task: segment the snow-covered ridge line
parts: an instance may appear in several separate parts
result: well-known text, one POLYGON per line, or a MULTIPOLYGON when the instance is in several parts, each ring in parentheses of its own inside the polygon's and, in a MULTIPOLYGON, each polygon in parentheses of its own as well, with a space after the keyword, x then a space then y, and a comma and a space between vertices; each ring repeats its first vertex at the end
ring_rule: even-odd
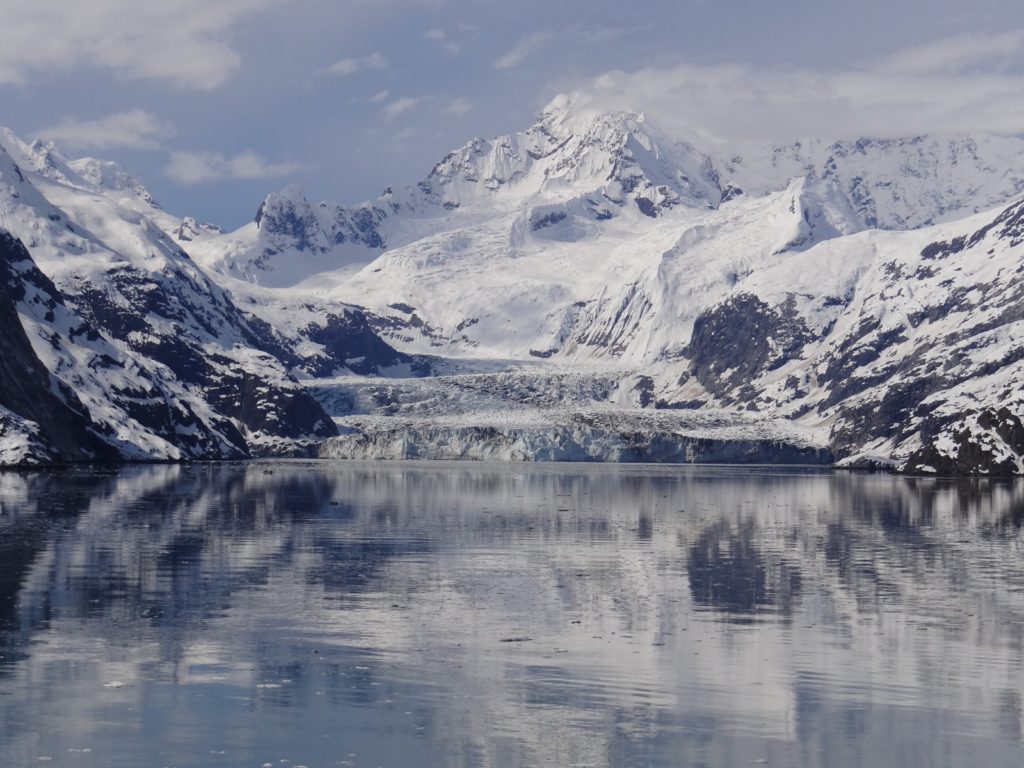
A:
POLYGON ((602 113, 575 96, 556 96, 527 130, 488 139, 474 139, 443 157, 417 186, 387 189, 378 199, 355 206, 308 202, 300 188, 293 186, 266 197, 253 223, 230 235, 197 242, 196 257, 212 270, 275 287, 296 285, 315 275, 374 260, 384 249, 402 248, 426 237, 515 211, 528 211, 522 221, 537 229, 569 220, 578 232, 627 214, 656 219, 677 208, 711 209, 742 195, 761 196, 784 189, 794 177, 834 187, 847 202, 862 228, 911 229, 988 209, 1024 190, 1024 140, 987 134, 914 136, 901 139, 806 140, 782 146, 750 145, 739 151, 710 144, 696 134, 659 127, 657 118, 623 110, 602 113))

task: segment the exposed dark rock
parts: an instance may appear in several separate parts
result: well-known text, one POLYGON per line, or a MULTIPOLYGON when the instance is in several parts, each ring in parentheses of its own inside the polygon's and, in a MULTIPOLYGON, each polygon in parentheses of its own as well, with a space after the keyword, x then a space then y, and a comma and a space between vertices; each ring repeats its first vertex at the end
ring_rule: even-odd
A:
POLYGON ((977 245, 993 232, 997 238, 1008 240, 1011 246, 1015 246, 1024 240, 1024 200, 1004 209, 992 222, 968 235, 963 235, 948 241, 933 242, 922 250, 921 257, 925 259, 942 259, 962 252, 977 245))
POLYGON ((875 318, 862 319, 856 332, 846 337, 830 357, 825 369, 819 376, 819 382, 829 386, 829 394, 823 407, 828 407, 869 388, 876 386, 888 378, 888 373, 863 374, 865 368, 879 359, 883 350, 906 339, 905 330, 901 325, 878 333, 879 323, 875 318))
POLYGON ((323 358, 315 358, 306 364, 313 376, 329 376, 339 369, 344 368, 361 375, 378 374, 384 369, 407 364, 415 375, 427 375, 430 366, 423 360, 398 352, 379 337, 370 326, 365 314, 354 309, 340 314, 330 313, 323 324, 313 324, 305 329, 304 335, 314 342, 323 346, 327 356, 323 358))
POLYGON ((265 263, 266 258, 288 249, 323 254, 333 247, 347 243, 359 244, 378 251, 385 247, 385 241, 379 230, 379 225, 388 215, 385 210, 374 206, 362 206, 350 208, 322 203, 319 212, 306 200, 299 188, 291 187, 280 192, 269 195, 259 207, 255 219, 265 251, 265 257, 258 263, 265 263))
POLYGON ((192 457, 249 456, 251 445, 230 419, 235 419, 244 430, 285 439, 332 436, 337 430, 314 398, 284 372, 282 361, 272 353, 283 356, 286 363, 298 362, 265 325, 251 326, 225 295, 212 285, 197 283, 179 271, 155 276, 127 268, 110 273, 106 291, 84 281, 73 299, 77 311, 105 335, 128 345, 138 355, 166 366, 178 380, 212 405, 218 414, 205 424, 186 399, 146 400, 129 408, 138 420, 192 457), (265 371, 247 370, 229 357, 210 353, 204 338, 220 338, 232 336, 267 354, 265 371), (149 322, 151 316, 170 321, 170 334, 149 322), (274 415, 278 408, 286 408, 288 417, 274 415), (221 443, 226 440, 231 446, 227 455, 221 443), (257 389, 265 394, 258 399, 251 396, 257 389))
MULTIPOLYGON (((38 425, 41 443, 54 446, 50 453, 63 460, 108 459, 146 456, 137 445, 121 442, 140 429, 172 446, 168 455, 184 458, 240 458, 271 450, 287 450, 286 443, 334 436, 338 430, 317 401, 285 371, 301 362, 267 323, 239 312, 224 292, 205 279, 180 250, 170 253, 159 270, 147 271, 123 262, 98 277, 66 277, 60 291, 35 267, 21 245, 9 237, 5 238, 4 286, 12 345, 27 342, 13 305, 31 283, 36 304, 43 296, 48 304, 35 310, 43 323, 56 323, 55 311, 61 312, 67 337, 56 326, 48 337, 68 382, 79 381, 70 348, 85 344, 90 377, 111 407, 100 423, 91 417, 70 388, 48 373, 45 388, 35 373, 25 383, 43 393, 32 404, 10 380, 2 384, 9 411, 38 425), (123 418, 128 433, 116 432, 113 423, 123 418), (75 446, 68 440, 69 431, 75 433, 75 446)), ((27 357, 12 347, 4 362, 32 370, 27 357)))
POLYGON ((656 218, 658 214, 657 206, 650 200, 639 196, 636 200, 636 204, 642 214, 651 218, 656 218))
MULTIPOLYGON (((219 384, 213 384, 207 388, 208 401, 224 416, 238 421, 250 431, 283 438, 316 440, 336 435, 337 429, 322 407, 307 390, 296 383, 292 386, 271 383, 239 366, 231 366, 231 361, 223 360, 227 372, 221 376, 219 384)), ((231 423, 225 419, 220 426, 224 429, 232 429, 231 423)))
POLYGON ((694 399, 679 401, 669 401, 662 399, 658 399, 654 406, 656 410, 697 410, 710 404, 704 399, 694 399))
POLYGON ((1006 407, 998 408, 989 408, 977 414, 974 421, 978 429, 971 429, 966 424, 946 432, 925 428, 925 445, 914 453, 907 462, 904 471, 908 473, 924 473, 944 475, 984 475, 1011 476, 1018 472, 1018 460, 1024 456, 1024 423, 1006 407), (1001 440, 1002 445, 980 438, 979 432, 991 432, 1001 440), (943 435, 952 443, 952 451, 947 445, 940 449, 936 440, 943 435))
POLYGON ((563 221, 568 217, 565 211, 553 211, 535 218, 531 218, 531 230, 535 232, 545 228, 553 226, 563 221))
POLYGON ((641 408, 646 408, 651 405, 654 400, 654 379, 650 376, 638 376, 632 386, 631 391, 636 394, 637 402, 641 408))
POLYGON ((940 382, 933 377, 905 378, 895 374, 881 398, 845 404, 840 411, 842 418, 830 436, 831 445, 837 456, 843 457, 855 451, 860 446, 880 437, 896 437, 902 440, 914 433, 913 417, 917 415, 921 402, 929 395, 942 388, 940 382))
POLYGON ((720 203, 724 203, 744 195, 744 191, 739 186, 729 183, 722 190, 720 203))
POLYGON ((711 393, 724 403, 733 404, 743 400, 752 400, 756 395, 750 383, 763 373, 777 368, 800 355, 803 348, 813 337, 802 318, 797 315, 792 298, 775 309, 751 294, 739 294, 701 314, 695 321, 692 336, 685 353, 691 362, 690 373, 711 393))

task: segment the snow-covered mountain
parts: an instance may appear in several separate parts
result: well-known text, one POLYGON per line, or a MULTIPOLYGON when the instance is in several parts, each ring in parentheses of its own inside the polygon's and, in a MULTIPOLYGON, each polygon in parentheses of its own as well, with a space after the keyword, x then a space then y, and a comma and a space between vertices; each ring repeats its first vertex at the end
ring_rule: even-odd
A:
POLYGON ((529 223, 539 229, 566 220, 570 209, 578 226, 613 218, 622 207, 652 218, 682 202, 700 206, 717 205, 722 195, 711 158, 689 141, 665 139, 639 115, 628 112, 607 113, 575 109, 572 98, 557 98, 527 131, 490 140, 475 139, 442 159, 418 185, 405 189, 388 189, 379 199, 353 208, 330 203, 310 204, 300 188, 294 186, 268 196, 258 210, 254 222, 229 236, 194 249, 195 257, 212 270, 273 287, 293 286, 316 274, 352 264, 365 264, 382 252, 458 226, 468 226, 522 210, 530 201, 559 203, 567 209, 535 210, 529 223))
POLYGON ((832 240, 751 273, 700 312, 682 356, 685 372, 665 363, 661 378, 655 377, 655 395, 666 407, 711 404, 782 414, 798 421, 828 423, 831 450, 849 462, 874 460, 893 463, 908 471, 1020 473, 1024 454, 1024 313, 1024 199, 1019 197, 1009 205, 953 223, 900 233, 871 231, 832 240))
MULTIPOLYGON (((357 302, 367 307, 378 331, 399 349, 485 359, 529 360, 618 372, 622 383, 608 399, 626 408, 728 409, 781 415, 817 434, 838 459, 944 471, 1020 470, 1024 445, 996 436, 980 457, 949 448, 950 441, 971 442, 1006 399, 993 393, 964 395, 993 366, 1016 381, 1014 356, 990 360, 989 340, 953 314, 949 287, 1003 294, 1015 290, 994 282, 975 246, 948 263, 919 269, 920 254, 929 243, 970 238, 1024 190, 1024 140, 986 135, 833 142, 813 141, 728 154, 694 136, 674 136, 639 114, 578 109, 572 98, 556 99, 527 131, 487 141, 475 140, 444 158, 420 184, 351 210, 329 204, 312 207, 295 188, 267 199, 259 223, 235 235, 206 240, 196 252, 201 264, 263 286, 289 286, 269 293, 314 293, 320 303, 357 302), (903 318, 906 328, 882 339, 887 349, 884 365, 858 353, 879 318, 903 318), (359 213, 367 224, 363 235, 332 247, 327 225, 359 213), (902 339, 917 317, 905 306, 912 296, 927 304, 930 322, 914 331, 914 346, 902 339), (936 376, 932 357, 959 348, 962 365, 936 376), (926 295, 920 282, 928 270, 935 272, 926 295), (358 271, 351 264, 360 257, 373 260, 358 271), (938 322, 948 314, 955 330, 938 322)), ((1010 238, 997 247, 1004 273, 1021 254, 1010 238)))
MULTIPOLYGON (((302 361, 285 339, 260 320, 241 311, 226 292, 209 279, 161 225, 180 229, 182 221, 162 212, 141 184, 115 165, 93 160, 68 161, 54 146, 38 142, 28 145, 7 132, 0 136, 0 259, 5 283, 0 305, 5 320, 7 382, 0 390, 0 459, 4 463, 116 457, 139 459, 235 458, 268 453, 295 452, 337 433, 326 412, 291 373, 302 361), (18 368, 25 371, 23 384, 39 391, 36 399, 14 386, 18 368)), ((403 358, 373 336, 386 359, 403 358)))
MULTIPOLYGON (((417 456, 655 460, 826 460, 940 472, 1024 473, 1023 328, 1020 324, 1024 140, 986 135, 937 136, 729 148, 629 111, 600 112, 574 97, 558 97, 526 131, 468 143, 443 158, 420 183, 357 206, 311 202, 294 186, 266 196, 250 224, 231 234, 163 211, 135 178, 111 162, 66 159, 54 146, 0 137, 17 163, 5 165, 0 225, 20 238, 72 317, 95 328, 113 361, 128 356, 146 383, 112 385, 107 374, 77 391, 89 424, 125 391, 157 386, 166 401, 187 404, 210 434, 226 435, 225 418, 243 437, 215 450, 216 437, 185 450, 164 432, 146 427, 175 449, 135 441, 137 455, 217 455, 300 439, 329 441, 323 451, 334 456, 417 456), (258 374, 269 392, 254 423, 226 404, 258 374), (301 402, 302 417, 281 414, 290 401, 301 402), (561 398, 568 375, 578 395, 561 398)), ((50 323, 21 298, 13 302, 37 357, 51 376, 82 368, 81 336, 59 329, 64 365, 43 349, 50 323)), ((0 400, 9 423, 35 420, 0 400)), ((110 415, 99 421, 130 435, 142 433, 110 415)), ((21 445, 31 444, 32 428, 21 425, 21 445)))
POLYGON ((577 241, 614 229, 617 218, 659 219, 674 211, 710 210, 742 195, 761 196, 784 189, 795 177, 838 190, 863 228, 906 229, 952 220, 993 207, 1024 190, 1024 140, 990 135, 921 136, 895 140, 822 141, 808 140, 785 146, 747 146, 740 152, 713 144, 695 134, 663 129, 646 116, 628 111, 602 112, 573 95, 554 98, 528 130, 487 140, 475 139, 444 157, 417 186, 388 190, 376 200, 353 207, 324 202, 313 205, 295 185, 265 198, 252 223, 237 232, 197 244, 193 255, 210 269, 267 286, 315 285, 373 260, 383 252, 409 246, 424 238, 501 219, 512 248, 517 233, 547 229, 544 238, 577 241))

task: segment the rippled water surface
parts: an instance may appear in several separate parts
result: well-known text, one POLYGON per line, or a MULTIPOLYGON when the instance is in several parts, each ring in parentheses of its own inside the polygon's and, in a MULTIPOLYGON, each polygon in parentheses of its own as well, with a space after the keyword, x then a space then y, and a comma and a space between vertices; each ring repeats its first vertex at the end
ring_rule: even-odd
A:
POLYGON ((1022 699, 1024 695, 1024 484, 761 469, 288 462, 227 465, 129 467, 117 472, 0 473, 0 766, 12 766, 545 766, 1024 766, 1022 699))

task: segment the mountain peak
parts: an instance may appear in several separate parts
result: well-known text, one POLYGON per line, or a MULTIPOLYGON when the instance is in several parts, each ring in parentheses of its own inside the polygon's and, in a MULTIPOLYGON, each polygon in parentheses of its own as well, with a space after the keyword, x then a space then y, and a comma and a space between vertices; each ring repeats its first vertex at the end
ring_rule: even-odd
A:
POLYGON ((4 127, 0 132, 0 141, 15 161, 24 169, 61 183, 80 184, 81 180, 75 172, 68 165, 67 157, 53 141, 44 141, 38 138, 29 143, 24 142, 14 132, 4 127))
POLYGON ((320 239, 320 228, 313 208, 306 198, 302 186, 292 184, 279 191, 268 194, 256 213, 255 222, 260 233, 268 238, 285 240, 300 243, 300 247, 309 246, 320 239))
POLYGON ((530 130, 538 129, 564 139, 574 134, 586 134, 598 125, 617 130, 623 134, 637 129, 646 122, 645 114, 626 108, 602 108, 592 102, 579 92, 557 95, 541 110, 530 130))
POLYGON ((161 208, 156 201, 138 178, 133 175, 117 162, 88 157, 67 161, 67 166, 77 173, 80 178, 96 188, 109 192, 132 195, 141 199, 149 205, 155 208, 161 208))
POLYGON ((578 94, 564 94, 553 98, 527 130, 490 139, 474 139, 443 158, 419 187, 425 193, 450 209, 486 200, 490 206, 496 196, 515 206, 529 199, 561 199, 594 194, 622 203, 633 200, 645 214, 656 216, 667 207, 683 202, 700 206, 717 206, 722 194, 712 158, 689 139, 669 139, 650 124, 642 113, 627 109, 604 110, 578 94))
POLYGON ((29 143, 24 142, 10 128, 0 128, 0 144, 22 168, 56 182, 72 186, 137 197, 153 208, 161 208, 152 196, 137 178, 116 162, 88 157, 71 160, 55 142, 38 138, 29 143))

